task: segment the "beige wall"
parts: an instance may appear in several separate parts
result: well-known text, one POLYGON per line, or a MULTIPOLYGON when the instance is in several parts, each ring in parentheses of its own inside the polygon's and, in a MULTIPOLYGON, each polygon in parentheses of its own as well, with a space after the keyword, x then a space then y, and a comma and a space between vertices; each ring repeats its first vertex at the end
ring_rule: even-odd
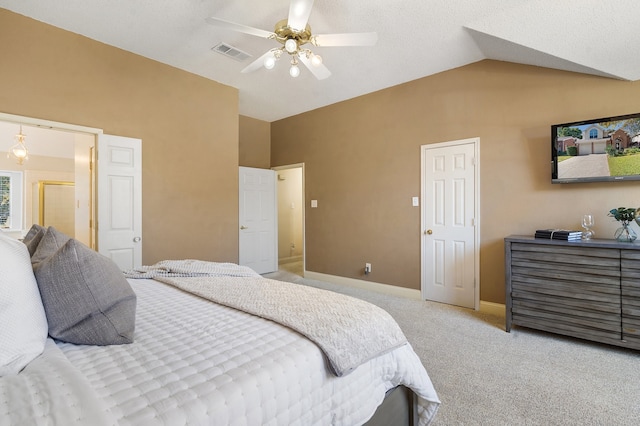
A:
POLYGON ((242 128, 242 164, 257 168, 305 162, 306 200, 317 199, 320 207, 307 210, 306 226, 307 270, 368 280, 417 289, 420 284, 420 212, 409 201, 420 192, 420 145, 478 136, 481 140, 481 300, 504 302, 503 237, 512 233, 532 234, 539 227, 578 227, 581 214, 589 212, 595 214, 597 236, 610 238, 617 225, 605 214, 612 207, 640 205, 640 187, 637 183, 550 185, 549 132, 552 123, 639 112, 640 84, 486 60, 270 124, 270 140, 265 134, 269 124, 238 115, 238 90, 0 9, 0 55, 5 59, 0 70, 0 112, 105 129, 105 133, 141 138, 143 142, 143 263, 148 264, 162 259, 189 257, 237 262, 239 132, 242 128), (361 273, 365 262, 373 264, 373 273, 366 277, 361 273), (263 149, 271 144, 270 160, 263 149))
POLYGON ((239 119, 239 166, 270 169, 270 123, 268 122, 241 115, 239 119))
POLYGON ((7 113, 103 129, 105 133, 140 138, 143 148, 143 263, 148 264, 164 259, 191 257, 210 260, 238 261, 238 191, 237 178, 238 156, 238 93, 236 89, 209 80, 0 9, 0 56, 4 59, 0 68, 0 111, 7 113))
POLYGON ((640 82, 628 82, 495 61, 483 61, 272 123, 271 146, 271 166, 305 162, 305 200, 318 199, 318 209, 306 208, 306 268, 311 271, 367 280, 416 289, 420 288, 420 209, 411 206, 411 197, 420 195, 420 145, 480 136, 481 228, 480 279, 482 301, 504 303, 504 267, 503 238, 511 233, 532 235, 536 228, 563 227, 580 229, 581 214, 591 213, 595 215, 597 237, 612 238, 617 223, 606 215, 609 209, 621 206, 640 207, 640 186, 637 182, 554 185, 550 184, 550 126, 555 123, 639 112, 640 82), (373 273, 363 276, 364 262, 372 262, 373 273))

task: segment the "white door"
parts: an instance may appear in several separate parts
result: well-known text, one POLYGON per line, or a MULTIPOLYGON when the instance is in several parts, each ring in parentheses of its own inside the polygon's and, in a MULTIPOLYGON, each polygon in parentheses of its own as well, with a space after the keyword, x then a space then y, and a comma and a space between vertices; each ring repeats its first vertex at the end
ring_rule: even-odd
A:
POLYGON ((100 134, 98 138, 97 163, 97 213, 98 251, 111 259, 123 270, 134 268, 142 265, 142 216, 142 185, 141 140, 132 138, 100 134))
POLYGON ((240 248, 239 259, 240 265, 247 266, 260 274, 264 274, 278 270, 278 229, 276 199, 276 174, 275 170, 257 169, 249 167, 240 167, 239 185, 240 189, 239 200, 240 226, 239 244, 240 248))
POLYGON ((278 270, 277 251, 277 228, 275 171, 271 170, 243 167, 239 167, 239 264, 251 268, 260 274, 272 272, 278 270))
POLYGON ((422 281, 421 286, 423 299, 471 308, 475 308, 479 300, 477 285, 478 279, 478 204, 478 168, 479 138, 422 146, 422 281))

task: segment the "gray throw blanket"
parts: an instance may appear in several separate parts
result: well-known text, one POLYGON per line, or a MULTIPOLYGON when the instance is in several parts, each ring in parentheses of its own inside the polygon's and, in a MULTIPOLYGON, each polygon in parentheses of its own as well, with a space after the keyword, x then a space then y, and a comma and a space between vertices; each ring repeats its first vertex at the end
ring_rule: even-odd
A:
POLYGON ((190 278, 157 276, 153 279, 168 284, 223 305, 231 307, 281 324, 300 333, 312 341, 324 352, 336 376, 343 376, 370 359, 388 352, 407 343, 406 338, 393 318, 384 310, 365 301, 337 293, 296 284, 268 279, 257 275, 250 277, 211 277, 199 276, 190 278))
POLYGON ((187 277, 210 276, 232 276, 239 277, 260 276, 249 267, 239 265, 232 263, 223 263, 189 259, 185 260, 164 260, 150 266, 143 266, 129 270, 124 272, 126 278, 143 279, 151 279, 157 277, 187 277))

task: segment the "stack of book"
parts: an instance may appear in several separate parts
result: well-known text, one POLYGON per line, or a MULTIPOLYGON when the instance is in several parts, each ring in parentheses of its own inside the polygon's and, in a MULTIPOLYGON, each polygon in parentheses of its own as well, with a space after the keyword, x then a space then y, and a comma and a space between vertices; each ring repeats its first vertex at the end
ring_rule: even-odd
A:
POLYGON ((572 241, 576 241, 581 240, 582 236, 582 232, 580 231, 569 230, 559 229, 545 229, 541 230, 536 230, 535 234, 535 238, 551 239, 555 240, 572 241))

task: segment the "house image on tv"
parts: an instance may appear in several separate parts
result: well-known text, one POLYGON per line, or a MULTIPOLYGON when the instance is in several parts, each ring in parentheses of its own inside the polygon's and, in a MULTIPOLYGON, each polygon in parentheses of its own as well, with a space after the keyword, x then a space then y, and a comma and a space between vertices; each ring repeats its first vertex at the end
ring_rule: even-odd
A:
POLYGON ((556 138, 556 148, 558 152, 566 152, 570 146, 571 147, 576 146, 576 142, 578 139, 572 136, 561 136, 556 138))
POLYGON ((606 149, 609 141, 611 141, 611 136, 605 136, 605 129, 597 124, 592 124, 583 131, 583 138, 574 140, 578 150, 578 155, 602 154, 606 153, 606 149))
POLYGON ((637 142, 634 143, 632 138, 626 131, 622 129, 618 129, 613 133, 610 136, 611 145, 617 150, 623 150, 632 146, 637 146, 637 142))
POLYGON ((577 147, 577 155, 605 154, 607 146, 611 146, 618 151, 622 151, 628 148, 640 146, 640 134, 632 138, 624 129, 619 129, 610 134, 605 134, 605 129, 595 123, 584 130, 582 139, 571 136, 561 136, 556 139, 556 149, 560 152, 565 152, 571 147, 577 147))

